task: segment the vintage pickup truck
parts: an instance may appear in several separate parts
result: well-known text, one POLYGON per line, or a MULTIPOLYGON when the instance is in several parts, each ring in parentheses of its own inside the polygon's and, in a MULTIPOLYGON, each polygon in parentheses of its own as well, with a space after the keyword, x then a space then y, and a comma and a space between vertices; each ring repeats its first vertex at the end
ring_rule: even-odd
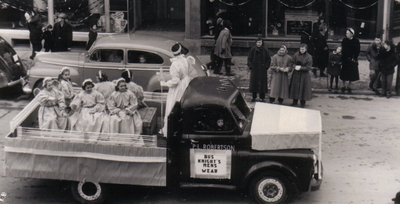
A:
MULTIPOLYGON (((7 135, 4 147, 5 153, 5 177, 16 177, 64 180, 71 181, 74 198, 83 203, 103 203, 105 198, 104 190, 107 185, 116 184, 177 188, 186 187, 226 188, 239 190, 250 193, 257 203, 283 203, 294 193, 319 189, 322 179, 321 148, 321 117, 319 111, 262 103, 256 103, 253 110, 249 108, 240 91, 228 80, 215 77, 198 77, 191 81, 180 102, 176 103, 168 118, 168 136, 166 147, 157 146, 156 128, 150 128, 143 135, 123 134, 109 134, 67 131, 63 130, 41 130, 37 128, 37 115, 38 103, 36 98, 11 121, 11 132, 7 135), (140 136, 144 142, 138 143, 140 136)), ((155 99, 154 93, 147 93, 146 100, 155 99)), ((157 123, 157 121, 143 116, 145 122, 157 123)))

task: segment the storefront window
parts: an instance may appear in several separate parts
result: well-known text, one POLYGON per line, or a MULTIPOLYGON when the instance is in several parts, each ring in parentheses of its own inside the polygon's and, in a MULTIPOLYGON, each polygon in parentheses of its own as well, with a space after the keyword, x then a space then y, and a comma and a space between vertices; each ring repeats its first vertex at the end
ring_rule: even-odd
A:
POLYGON ((332 9, 331 13, 333 14, 329 20, 330 32, 329 34, 332 36, 344 36, 347 27, 353 27, 358 35, 359 38, 365 38, 369 39, 374 38, 377 32, 377 20, 378 4, 378 0, 333 0, 330 8, 332 9))
POLYGON ((264 35, 265 29, 265 0, 208 0, 206 1, 202 1, 202 6, 201 10, 202 14, 202 35, 214 35, 214 30, 217 18, 221 18, 225 20, 230 20, 232 23, 232 35, 239 36, 253 36, 264 35))
POLYGON ((325 11, 325 0, 268 0, 268 19, 267 32, 269 36, 284 36, 299 35, 303 31, 305 31, 311 35, 316 29, 320 19, 324 19, 326 14, 325 11))
POLYGON ((391 37, 399 37, 400 35, 400 1, 394 1, 393 12, 394 10, 391 21, 392 22, 391 25, 392 30, 390 34, 391 37))

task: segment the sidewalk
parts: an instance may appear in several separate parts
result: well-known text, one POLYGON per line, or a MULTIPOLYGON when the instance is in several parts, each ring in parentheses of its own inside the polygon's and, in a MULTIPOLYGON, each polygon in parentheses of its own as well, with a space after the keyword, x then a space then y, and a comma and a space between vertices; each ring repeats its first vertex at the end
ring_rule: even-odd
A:
MULTIPOLYGON (((369 89, 369 63, 367 60, 363 59, 359 61, 359 70, 360 80, 352 83, 353 94, 372 95, 376 93, 369 89)), ((239 87, 246 90, 249 86, 249 81, 250 73, 247 66, 247 56, 234 56, 232 60, 234 64, 232 67, 233 73, 236 75, 234 76, 239 78, 239 87)), ((314 77, 312 74, 312 84, 313 92, 320 93, 328 93, 328 86, 329 78, 325 77, 322 78, 318 77, 314 77)), ((199 58, 204 64, 210 61, 208 55, 200 55, 199 58)), ((339 78, 339 87, 341 87, 342 83, 339 78)), ((395 84, 395 76, 393 82, 393 87, 395 84)), ((396 76, 396 73, 393 75, 396 76)))

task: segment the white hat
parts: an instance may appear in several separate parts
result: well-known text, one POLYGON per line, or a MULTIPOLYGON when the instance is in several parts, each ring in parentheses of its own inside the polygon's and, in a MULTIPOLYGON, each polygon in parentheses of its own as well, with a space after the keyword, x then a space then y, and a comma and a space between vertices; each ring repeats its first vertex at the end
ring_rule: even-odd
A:
POLYGON ((70 71, 70 68, 65 66, 66 67, 62 67, 61 71, 60 69, 60 74, 64 74, 62 73, 67 70, 70 71))
POLYGON ((82 87, 83 86, 87 83, 89 83, 94 84, 92 80, 93 79, 87 78, 89 79, 85 79, 82 83, 82 87))
POLYGON ((42 85, 42 87, 45 87, 47 83, 51 82, 52 80, 53 82, 53 78, 49 77, 45 77, 43 80, 42 85))

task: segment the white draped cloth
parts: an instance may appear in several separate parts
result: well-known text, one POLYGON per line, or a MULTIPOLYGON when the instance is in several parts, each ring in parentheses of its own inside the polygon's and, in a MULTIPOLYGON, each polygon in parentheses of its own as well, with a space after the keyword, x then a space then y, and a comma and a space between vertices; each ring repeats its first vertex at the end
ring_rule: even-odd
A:
POLYGON ((166 137, 167 135, 168 117, 172 109, 176 102, 180 100, 190 81, 191 81, 190 72, 190 66, 193 62, 194 59, 189 61, 184 55, 179 55, 171 59, 171 65, 169 71, 172 78, 166 82, 166 86, 169 88, 167 98, 164 119, 164 125, 162 131, 163 135, 166 137))
POLYGON ((39 99, 40 107, 38 113, 38 120, 40 129, 65 129, 67 124, 67 120, 63 113, 65 108, 65 104, 63 96, 61 93, 54 89, 49 91, 43 88, 37 96, 39 99))
POLYGON ((114 91, 109 98, 107 102, 108 109, 110 114, 110 133, 114 133, 141 134, 142 130, 142 120, 137 110, 138 104, 137 97, 130 91, 128 90, 125 92, 114 91))
POLYGON ((109 133, 109 118, 105 111, 105 100, 103 95, 94 90, 90 93, 82 91, 75 97, 71 103, 71 107, 74 107, 78 113, 78 117, 76 123, 72 125, 72 130, 75 130, 85 132, 98 132, 109 133))

